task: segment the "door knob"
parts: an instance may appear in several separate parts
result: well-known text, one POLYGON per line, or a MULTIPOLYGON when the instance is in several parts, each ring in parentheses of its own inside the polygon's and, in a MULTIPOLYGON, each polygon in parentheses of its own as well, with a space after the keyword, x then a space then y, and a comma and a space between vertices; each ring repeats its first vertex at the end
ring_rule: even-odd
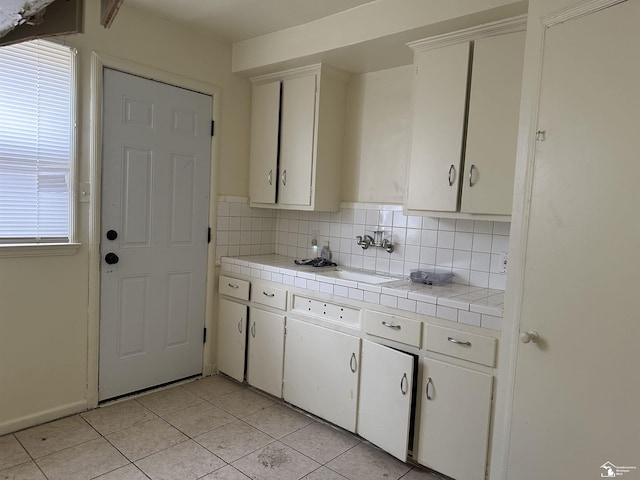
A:
POLYGON ((118 235, 117 231, 116 231, 112 229, 108 231, 107 230, 106 236, 108 240, 113 240, 117 239, 118 235))
POLYGON ((119 257, 114 253, 110 252, 105 255, 105 262, 110 265, 115 264, 119 262, 119 257))
POLYGON ((520 341, 523 343, 536 343, 539 339, 539 335, 537 331, 534 330, 526 332, 522 332, 520 335, 520 341))

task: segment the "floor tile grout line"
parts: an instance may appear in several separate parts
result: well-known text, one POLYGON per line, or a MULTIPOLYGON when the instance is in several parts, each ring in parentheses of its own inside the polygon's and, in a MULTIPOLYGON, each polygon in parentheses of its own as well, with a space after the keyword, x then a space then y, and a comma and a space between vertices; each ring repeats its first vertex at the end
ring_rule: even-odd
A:
MULTIPOLYGON (((137 462, 156 454, 190 441, 201 447, 221 461, 222 465, 215 470, 204 475, 208 475, 227 466, 241 472, 234 465, 242 459, 254 454, 258 451, 276 443, 291 449, 310 461, 315 463, 319 466, 305 475, 315 472, 324 467, 340 476, 344 475, 327 466, 334 460, 346 454, 360 445, 366 444, 382 452, 379 448, 363 439, 353 432, 347 431, 309 413, 301 410, 283 400, 259 392, 247 385, 242 385, 233 382, 238 388, 225 394, 208 399, 191 391, 183 386, 176 387, 198 398, 198 403, 182 407, 160 415, 135 398, 130 399, 147 412, 152 414, 154 418, 132 424, 109 433, 102 434, 84 415, 92 410, 71 415, 41 425, 63 419, 78 416, 82 420, 81 424, 88 425, 97 437, 92 438, 36 458, 28 451, 22 441, 15 435, 18 431, 10 434, 42 474, 44 478, 48 478, 37 462, 52 455, 101 439, 124 457, 126 464, 110 471, 101 473, 98 477, 119 469, 131 466, 139 471, 147 478, 152 478, 138 467, 137 462), (160 418, 163 423, 179 432, 185 437, 174 444, 135 460, 130 460, 107 436, 160 418), (238 422, 263 434, 269 439, 269 443, 253 450, 230 462, 226 461, 204 445, 198 442, 196 438, 234 422, 238 422), (289 445, 283 441, 290 436, 317 423, 332 429, 337 433, 345 434, 357 442, 342 452, 326 460, 319 461, 297 449, 295 445, 289 445), (206 431, 191 435, 169 421, 166 417, 174 413, 184 411, 198 405, 209 405, 218 409, 229 417, 229 421, 206 431), (305 416, 311 422, 297 427, 283 435, 276 437, 269 433, 267 428, 254 425, 245 420, 254 415, 273 409, 278 405, 285 408, 292 413, 305 416), (239 416, 212 402, 240 391, 244 389, 254 393, 272 402, 271 404, 257 409, 246 415, 239 416)), ((408 470, 398 478, 404 478, 412 472, 421 470, 414 463, 404 462, 408 470)), ((30 463, 26 461, 18 465, 30 463)))

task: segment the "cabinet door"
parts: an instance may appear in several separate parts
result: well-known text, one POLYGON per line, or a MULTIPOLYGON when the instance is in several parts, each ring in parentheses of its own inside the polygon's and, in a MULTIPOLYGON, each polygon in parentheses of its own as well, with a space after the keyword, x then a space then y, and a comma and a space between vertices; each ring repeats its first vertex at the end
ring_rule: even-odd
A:
POLYGON ((360 339, 356 337, 292 319, 287 319, 285 344, 284 381, 283 395, 285 400, 297 406, 352 432, 355 432, 358 397, 358 372, 360 357, 360 339))
POLYGON ((278 171, 278 145, 281 83, 278 81, 254 86, 252 92, 252 105, 249 176, 250 185, 249 189, 251 202, 272 204, 276 203, 276 190, 278 171))
POLYGON ((470 213, 499 214, 511 215, 512 202, 523 66, 525 33, 517 32, 509 34, 479 39, 474 42, 472 77, 470 93, 461 212, 470 213))
POLYGON ((248 306, 222 298, 219 299, 218 336, 217 342, 218 348, 218 367, 220 371, 241 382, 244 380, 246 336, 247 311, 248 306))
POLYGON ((285 316, 268 312, 251 307, 250 313, 247 364, 247 379, 248 383, 259 389, 277 397, 282 397, 283 362, 284 354, 284 336, 285 316))
POLYGON ((363 340, 360 373, 360 386, 357 429, 358 434, 404 462, 407 460, 407 452, 410 424, 412 398, 414 361, 412 356, 384 346, 363 340))
POLYGON ((411 154, 406 205, 408 209, 446 211, 457 211, 458 206, 460 170, 462 159, 465 121, 467 83, 470 42, 464 43, 418 52, 415 59, 416 76, 415 80, 414 111, 411 154))
POLYGON ((422 359, 420 414, 419 418, 417 459, 419 463, 458 480, 485 480, 492 391, 492 376, 457 366, 429 359, 422 359))
POLYGON ((278 196, 278 203, 285 205, 296 205, 307 206, 311 205, 311 195, 314 154, 316 95, 316 74, 302 77, 283 80, 280 139, 280 176, 278 196))

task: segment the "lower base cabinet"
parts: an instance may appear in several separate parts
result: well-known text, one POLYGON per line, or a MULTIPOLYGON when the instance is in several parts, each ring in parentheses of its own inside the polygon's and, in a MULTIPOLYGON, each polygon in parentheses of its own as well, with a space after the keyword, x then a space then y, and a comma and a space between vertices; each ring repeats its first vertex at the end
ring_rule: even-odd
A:
POLYGON ((402 461, 406 463, 410 429, 413 385, 414 356, 363 339, 360 372, 360 386, 357 430, 358 434, 402 461))
POLYGON ((282 398, 285 316, 269 312, 253 307, 250 310, 247 362, 247 382, 251 385, 276 397, 282 398))
POLYGON ((218 367, 220 371, 240 382, 244 382, 246 337, 247 316, 248 308, 246 305, 231 301, 221 297, 219 301, 218 338, 218 367))
POLYGON ((485 480, 492 394, 493 377, 487 374, 426 358, 421 358, 420 378, 419 423, 416 429, 418 436, 417 461, 421 464, 458 480, 485 480))
POLYGON ((285 400, 309 412, 352 432, 356 431, 356 416, 358 401, 358 384, 361 342, 360 338, 293 319, 288 318, 286 328, 283 395, 285 400))

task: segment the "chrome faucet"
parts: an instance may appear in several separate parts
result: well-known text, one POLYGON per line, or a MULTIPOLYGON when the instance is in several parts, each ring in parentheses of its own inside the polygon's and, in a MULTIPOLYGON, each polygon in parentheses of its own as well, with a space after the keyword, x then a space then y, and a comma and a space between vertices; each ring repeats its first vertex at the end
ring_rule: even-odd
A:
POLYGON ((369 235, 364 235, 364 237, 362 236, 358 236, 356 237, 357 243, 357 245, 361 246, 362 249, 365 250, 369 248, 369 246, 374 245, 375 247, 374 238, 369 235))
POLYGON ((385 249, 388 253, 392 253, 394 250, 394 245, 390 240, 386 239, 382 239, 383 231, 378 230, 373 232, 376 237, 376 241, 371 235, 358 236, 356 237, 357 243, 363 250, 367 250, 370 246, 379 247, 385 249))

